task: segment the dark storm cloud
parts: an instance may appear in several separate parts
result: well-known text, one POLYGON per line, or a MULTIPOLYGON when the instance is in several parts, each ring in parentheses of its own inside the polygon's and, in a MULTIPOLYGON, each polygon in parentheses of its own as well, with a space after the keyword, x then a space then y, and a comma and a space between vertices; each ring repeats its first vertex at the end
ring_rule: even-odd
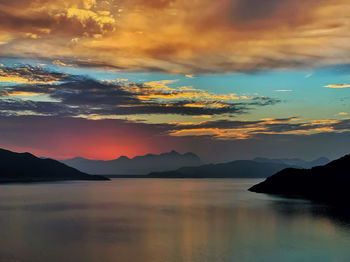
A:
POLYGON ((320 129, 325 128, 333 129, 335 131, 342 131, 350 129, 350 120, 348 119, 344 119, 342 120, 316 121, 297 123, 287 123, 267 124, 266 127, 266 132, 280 133, 296 131, 307 131, 320 129))
POLYGON ((75 115, 79 110, 71 108, 56 102, 29 101, 25 101, 17 99, 0 99, 0 116, 6 116, 22 114, 26 115, 37 114, 48 115, 71 116, 75 115))
POLYGON ((51 97, 61 100, 64 104, 81 106, 82 105, 88 105, 92 106, 97 105, 111 105, 115 106, 122 105, 127 105, 131 104, 135 105, 140 104, 140 100, 135 97, 135 95, 127 91, 123 90, 121 86, 116 84, 101 83, 101 82, 88 78, 84 77, 72 77, 66 82, 58 85, 52 90, 52 86, 41 86, 50 92, 48 92, 51 97))
POLYGON ((277 123, 279 124, 270 124, 266 125, 266 132, 273 132, 277 133, 288 132, 292 131, 301 130, 305 131, 310 130, 317 128, 324 127, 324 125, 313 125, 302 123, 281 123, 283 124, 277 123))
POLYGON ((344 120, 343 120, 339 122, 332 125, 332 126, 334 129, 335 130, 340 130, 349 129, 350 127, 350 119, 346 119, 344 120))
POLYGON ((39 67, 22 66, 14 68, 2 67, 0 73, 3 81, 17 81, 17 84, 4 85, 0 93, 3 98, 0 102, 3 105, 0 110, 5 111, 6 114, 24 111, 30 111, 39 114, 47 114, 61 116, 95 115, 94 116, 148 114, 173 114, 193 116, 202 115, 243 114, 255 107, 272 105, 280 102, 279 100, 267 97, 254 97, 250 99, 233 100, 238 102, 228 102, 215 95, 208 94, 201 90, 183 90, 179 89, 167 90, 157 89, 146 84, 134 83, 124 85, 119 83, 104 81, 98 81, 85 76, 70 75, 47 71, 39 67), (30 98, 21 101, 17 96, 36 95, 46 95, 48 101, 38 102, 30 98), (190 96, 203 95, 210 96, 210 100, 194 99, 190 96))
POLYGON ((0 82, 26 83, 35 84, 52 83, 69 78, 70 77, 66 74, 58 72, 48 71, 39 66, 23 65, 17 65, 13 67, 0 66, 0 82))
MULTIPOLYGON (((208 128, 229 129, 237 129, 260 125, 262 124, 267 125, 268 121, 267 120, 249 121, 241 121, 223 120, 220 120, 216 121, 207 121, 196 124, 178 125, 173 127, 173 129, 197 129, 208 128)), ((273 119, 273 121, 280 122, 287 122, 291 121, 296 118, 292 117, 290 118, 273 119)))

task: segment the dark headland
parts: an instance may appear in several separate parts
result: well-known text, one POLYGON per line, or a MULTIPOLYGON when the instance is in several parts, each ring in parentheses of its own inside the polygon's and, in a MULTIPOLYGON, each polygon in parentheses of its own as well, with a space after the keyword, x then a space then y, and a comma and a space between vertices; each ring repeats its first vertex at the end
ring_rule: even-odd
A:
POLYGON ((41 159, 29 153, 16 153, 8 150, 0 149, 0 183, 17 183, 38 182, 55 181, 78 180, 109 180, 108 178, 101 176, 90 175, 52 159, 41 159))
POLYGON ((349 202, 350 192, 350 155, 346 155, 323 166, 319 166, 308 169, 287 168, 266 179, 266 180, 250 188, 249 191, 260 193, 275 194, 293 197, 299 197, 326 202, 339 203, 349 202))

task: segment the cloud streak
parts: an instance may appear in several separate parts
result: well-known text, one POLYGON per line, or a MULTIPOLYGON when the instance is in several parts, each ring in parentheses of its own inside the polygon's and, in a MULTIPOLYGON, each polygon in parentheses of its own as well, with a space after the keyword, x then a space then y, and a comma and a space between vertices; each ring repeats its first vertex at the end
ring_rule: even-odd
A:
POLYGON ((263 134, 280 135, 312 135, 320 133, 327 133, 350 132, 350 119, 336 120, 331 119, 319 120, 315 120, 307 122, 303 122, 293 116, 292 118, 278 119, 270 119, 255 121, 233 121, 227 120, 202 122, 198 124, 179 124, 170 129, 169 134, 175 136, 208 136, 217 139, 229 140, 242 139, 251 139, 263 134))
POLYGON ((324 86, 325 87, 337 89, 347 88, 350 87, 350 84, 333 84, 324 86))

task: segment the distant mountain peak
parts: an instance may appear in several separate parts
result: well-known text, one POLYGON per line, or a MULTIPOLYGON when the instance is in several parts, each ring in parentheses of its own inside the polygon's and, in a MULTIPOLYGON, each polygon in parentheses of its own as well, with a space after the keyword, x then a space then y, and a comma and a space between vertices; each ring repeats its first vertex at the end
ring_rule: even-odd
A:
POLYGON ((199 157, 197 155, 192 152, 186 152, 184 155, 190 156, 194 156, 199 157))
POLYGON ((180 155, 180 153, 179 153, 175 150, 171 150, 170 152, 164 154, 180 155))
POLYGON ((119 160, 130 160, 130 158, 126 156, 122 155, 124 156, 120 156, 119 158, 116 159, 119 160))

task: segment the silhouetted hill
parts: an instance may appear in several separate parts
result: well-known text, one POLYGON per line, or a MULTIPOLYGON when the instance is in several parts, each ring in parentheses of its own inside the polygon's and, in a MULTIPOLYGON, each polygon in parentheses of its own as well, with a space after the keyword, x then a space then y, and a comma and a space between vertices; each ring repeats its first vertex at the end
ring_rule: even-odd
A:
POLYGON ((287 158, 273 159, 257 157, 258 158, 253 159, 254 161, 268 163, 277 163, 284 164, 292 166, 297 166, 303 168, 311 168, 315 166, 319 166, 328 164, 331 161, 327 158, 323 157, 321 157, 312 161, 307 161, 297 158, 287 158))
POLYGON ((122 156, 117 159, 108 161, 98 160, 92 160, 81 158, 77 158, 62 160, 61 162, 85 172, 92 174, 117 175, 117 174, 128 175, 144 175, 151 172, 171 170, 186 166, 197 166, 201 164, 200 158, 196 155, 192 153, 179 154, 179 153, 175 151, 170 152, 157 155, 153 154, 149 154, 142 156, 137 156, 131 159, 125 156, 122 156))
POLYGON ((250 160, 238 160, 227 163, 213 164, 204 165, 196 167, 184 167, 173 171, 163 172, 155 172, 151 173, 148 177, 175 178, 264 178, 269 176, 279 171, 288 167, 288 165, 279 163, 263 163, 250 160))
POLYGON ((49 181, 72 180, 108 180, 107 178, 100 176, 93 176, 86 174, 64 164, 52 159, 41 159, 29 153, 17 153, 2 149, 0 149, 0 167, 1 165, 0 180, 1 183, 8 182, 6 183, 15 182, 30 182, 49 181))
POLYGON ((287 168, 268 178, 264 181, 250 188, 250 191, 261 193, 278 194, 289 196, 299 196, 311 199, 327 201, 338 201, 342 200, 347 201, 349 198, 350 168, 350 155, 345 156, 329 163, 327 165, 314 167, 310 169, 303 169, 287 168))

